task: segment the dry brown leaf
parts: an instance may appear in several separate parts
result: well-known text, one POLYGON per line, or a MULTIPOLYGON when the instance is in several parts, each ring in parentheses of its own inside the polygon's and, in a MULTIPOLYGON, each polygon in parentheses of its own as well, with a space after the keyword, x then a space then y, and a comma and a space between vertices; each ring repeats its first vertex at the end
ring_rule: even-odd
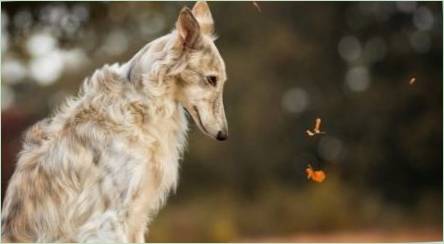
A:
POLYGON ((309 136, 313 136, 317 133, 311 131, 307 129, 306 132, 308 135, 309 136))
POLYGON ((315 123, 315 125, 314 132, 318 134, 322 133, 324 133, 320 131, 321 122, 321 118, 316 118, 315 123))
POLYGON ((321 122, 321 118, 316 118, 315 123, 315 125, 313 131, 307 129, 306 132, 309 136, 313 136, 317 134, 324 134, 326 133, 320 130, 321 122))

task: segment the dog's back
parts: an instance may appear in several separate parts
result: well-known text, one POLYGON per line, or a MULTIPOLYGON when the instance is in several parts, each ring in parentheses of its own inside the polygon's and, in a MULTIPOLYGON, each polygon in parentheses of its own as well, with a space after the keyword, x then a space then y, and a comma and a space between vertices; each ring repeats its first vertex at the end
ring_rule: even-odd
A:
MULTIPOLYGON (((122 96, 131 96, 131 89, 123 79, 113 69, 105 67, 94 74, 85 84, 84 92, 79 98, 70 102, 50 119, 43 120, 27 131, 15 172, 10 181, 4 204, 2 215, 2 237, 14 242, 53 241, 113 240, 130 241, 126 237, 129 230, 121 229, 121 225, 115 224, 121 221, 132 223, 127 219, 138 219, 144 230, 146 222, 141 215, 145 215, 148 210, 140 205, 154 206, 159 203, 146 204, 148 200, 160 201, 163 196, 176 181, 176 172, 170 173, 168 186, 158 192, 147 192, 152 190, 148 185, 160 184, 164 182, 154 182, 155 176, 160 177, 165 173, 160 165, 151 170, 146 167, 155 167, 152 163, 158 160, 175 162, 178 158, 175 142, 168 142, 147 130, 141 122, 149 112, 147 107, 135 97, 130 101, 118 98, 122 96), (173 144, 174 150, 165 151, 149 143, 152 141, 167 144, 173 144), (150 160, 150 164, 140 163, 150 160), (168 155, 159 157, 160 153, 168 155)), ((186 131, 186 125, 178 113, 158 120, 166 120, 162 125, 165 131, 177 130, 177 136, 186 131)), ((157 131, 150 126, 150 130, 157 131)))

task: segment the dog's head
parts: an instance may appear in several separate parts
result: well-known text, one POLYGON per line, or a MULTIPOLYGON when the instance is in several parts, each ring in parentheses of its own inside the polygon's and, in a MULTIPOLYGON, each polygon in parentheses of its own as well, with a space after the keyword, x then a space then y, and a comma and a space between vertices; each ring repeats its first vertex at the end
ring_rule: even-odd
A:
POLYGON ((214 43, 214 22, 209 7, 206 2, 197 2, 192 10, 186 7, 182 9, 176 23, 177 43, 178 47, 183 49, 182 57, 184 66, 176 76, 176 80, 178 85, 177 94, 178 99, 182 106, 186 109, 202 132, 209 136, 218 140, 226 140, 228 135, 228 130, 223 101, 223 90, 226 78, 225 64, 214 43))

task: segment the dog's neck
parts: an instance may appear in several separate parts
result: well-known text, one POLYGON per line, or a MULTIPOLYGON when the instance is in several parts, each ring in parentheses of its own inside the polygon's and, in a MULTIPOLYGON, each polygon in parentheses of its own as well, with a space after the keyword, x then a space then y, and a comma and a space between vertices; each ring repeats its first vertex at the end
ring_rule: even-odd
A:
POLYGON ((146 45, 141 49, 127 62, 122 65, 116 70, 121 78, 137 89, 131 89, 131 93, 138 93, 137 96, 144 100, 147 106, 158 108, 154 110, 166 112, 162 117, 177 116, 182 117, 184 112, 182 105, 176 99, 176 84, 175 78, 182 68, 180 58, 183 51, 177 48, 177 33, 174 31, 169 34, 154 40, 146 45))
POLYGON ((143 82, 154 82, 158 83, 163 82, 173 74, 178 74, 177 70, 181 68, 179 63, 179 59, 182 53, 181 49, 177 49, 177 33, 173 32, 169 34, 154 40, 146 45, 140 50, 127 62, 121 66, 121 75, 127 79, 130 82, 137 84, 143 82))

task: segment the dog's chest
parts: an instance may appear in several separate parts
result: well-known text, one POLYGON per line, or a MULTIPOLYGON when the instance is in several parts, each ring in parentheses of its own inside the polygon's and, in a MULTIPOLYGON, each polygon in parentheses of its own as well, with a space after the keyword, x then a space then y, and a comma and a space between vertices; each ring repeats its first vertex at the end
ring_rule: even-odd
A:
POLYGON ((129 174, 127 189, 128 189, 128 204, 157 205, 163 201, 167 194, 176 187, 178 176, 179 160, 184 146, 187 127, 186 120, 179 116, 153 124, 148 123, 141 127, 135 128, 132 133, 126 136, 122 142, 123 148, 121 148, 121 152, 128 155, 131 159, 126 162, 132 164, 128 170, 129 174))
POLYGON ((176 187, 178 178, 179 160, 182 152, 187 127, 186 120, 172 120, 161 123, 159 127, 147 126, 139 130, 136 137, 128 138, 127 149, 136 159, 137 169, 132 172, 133 176, 129 180, 127 199, 128 206, 126 206, 129 211, 127 222, 130 230, 137 230, 139 226, 145 226, 149 220, 147 216, 152 216, 164 203, 169 192, 176 187), (144 219, 140 217, 146 216, 144 219))

